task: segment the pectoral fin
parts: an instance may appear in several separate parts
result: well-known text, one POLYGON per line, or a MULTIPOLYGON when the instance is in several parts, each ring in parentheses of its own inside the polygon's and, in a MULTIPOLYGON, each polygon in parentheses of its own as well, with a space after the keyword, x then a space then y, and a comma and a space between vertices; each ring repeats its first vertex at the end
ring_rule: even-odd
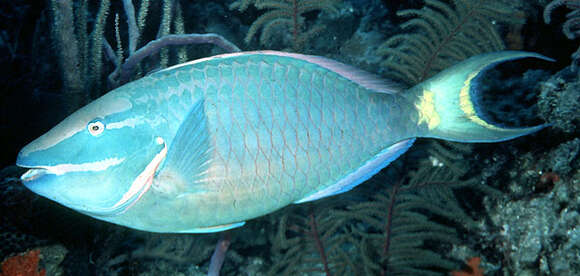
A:
MULTIPOLYGON (((210 145, 207 121, 204 109, 204 101, 200 99, 192 108, 182 123, 170 145, 165 165, 157 177, 168 182, 179 183, 185 185, 194 185, 196 181, 202 178, 207 171, 209 162, 211 145, 210 145)), ((185 190, 191 191, 196 190, 192 186, 185 190)))

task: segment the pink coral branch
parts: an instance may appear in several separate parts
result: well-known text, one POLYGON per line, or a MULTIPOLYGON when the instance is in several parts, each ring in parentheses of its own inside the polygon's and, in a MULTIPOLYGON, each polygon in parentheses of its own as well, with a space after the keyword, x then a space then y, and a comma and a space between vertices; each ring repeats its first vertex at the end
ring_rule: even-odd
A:
POLYGON ((309 222, 311 227, 309 235, 315 240, 316 247, 318 251, 322 261, 324 268, 325 274, 329 276, 331 275, 326 256, 323 244, 320 238, 318 229, 316 221, 313 213, 311 212, 309 216, 310 220, 309 222))
POLYGON ((147 57, 155 54, 165 47, 177 45, 202 44, 208 43, 213 44, 223 49, 228 52, 240 52, 241 50, 235 45, 220 35, 212 33, 206 34, 174 34, 166 35, 158 39, 151 41, 128 57, 122 65, 109 75, 109 80, 115 84, 122 84, 127 82, 130 78, 132 73, 141 60, 147 57))
POLYGON ((214 252, 211 258, 208 274, 208 276, 219 276, 221 268, 225 260, 225 255, 231 243, 231 237, 229 232, 224 232, 221 236, 219 240, 216 245, 214 252))

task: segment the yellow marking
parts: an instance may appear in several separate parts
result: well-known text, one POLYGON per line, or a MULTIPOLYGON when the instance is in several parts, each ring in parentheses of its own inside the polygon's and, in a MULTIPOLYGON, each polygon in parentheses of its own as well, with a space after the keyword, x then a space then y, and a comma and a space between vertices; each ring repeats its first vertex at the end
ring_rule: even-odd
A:
POLYGON ((460 107, 468 119, 477 124, 489 129, 497 130, 501 130, 503 129, 489 124, 482 119, 476 114, 475 109, 472 102, 469 91, 470 91, 471 80, 477 76, 480 71, 475 71, 470 74, 465 81, 463 86, 460 91, 459 99, 460 107))
POLYGON ((440 117, 435 108, 434 97, 434 92, 427 90, 423 90, 423 95, 419 97, 419 102, 415 104, 416 107, 419 112, 419 120, 417 124, 426 123, 429 129, 433 129, 439 125, 441 121, 440 117))

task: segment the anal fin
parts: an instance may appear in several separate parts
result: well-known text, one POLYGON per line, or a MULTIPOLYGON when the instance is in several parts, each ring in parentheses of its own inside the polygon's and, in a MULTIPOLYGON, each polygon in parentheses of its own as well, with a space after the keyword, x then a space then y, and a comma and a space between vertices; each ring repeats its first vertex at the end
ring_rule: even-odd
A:
POLYGON ((368 161, 361 167, 357 169, 345 176, 336 183, 321 190, 315 192, 293 203, 297 204, 317 200, 326 197, 346 192, 352 189, 363 182, 367 180, 405 152, 410 148, 415 140, 414 138, 411 139, 403 140, 381 151, 380 153, 376 154, 374 158, 368 161))
POLYGON ((195 228, 188 230, 178 231, 181 233, 212 233, 224 231, 243 226, 245 223, 245 221, 241 221, 243 222, 239 222, 228 224, 220 225, 207 227, 203 227, 195 228))

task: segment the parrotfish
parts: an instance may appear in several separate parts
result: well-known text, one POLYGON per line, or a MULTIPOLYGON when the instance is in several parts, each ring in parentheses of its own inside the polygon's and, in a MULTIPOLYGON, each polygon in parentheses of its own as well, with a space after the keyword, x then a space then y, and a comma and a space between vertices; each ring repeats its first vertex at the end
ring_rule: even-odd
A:
POLYGON ((17 165, 29 169, 20 179, 33 192, 95 218, 136 229, 154 232, 204 233, 221 231, 241 226, 248 220, 270 213, 290 204, 312 201, 348 191, 368 179, 406 151, 418 136, 465 142, 495 142, 515 138, 541 129, 545 125, 517 128, 506 128, 487 120, 477 101, 479 76, 488 68, 500 62, 523 58, 550 59, 539 54, 515 51, 494 52, 470 58, 405 91, 400 91, 392 83, 342 63, 322 57, 273 51, 254 51, 220 55, 184 63, 156 72, 117 88, 83 107, 22 149, 17 158, 17 165))

